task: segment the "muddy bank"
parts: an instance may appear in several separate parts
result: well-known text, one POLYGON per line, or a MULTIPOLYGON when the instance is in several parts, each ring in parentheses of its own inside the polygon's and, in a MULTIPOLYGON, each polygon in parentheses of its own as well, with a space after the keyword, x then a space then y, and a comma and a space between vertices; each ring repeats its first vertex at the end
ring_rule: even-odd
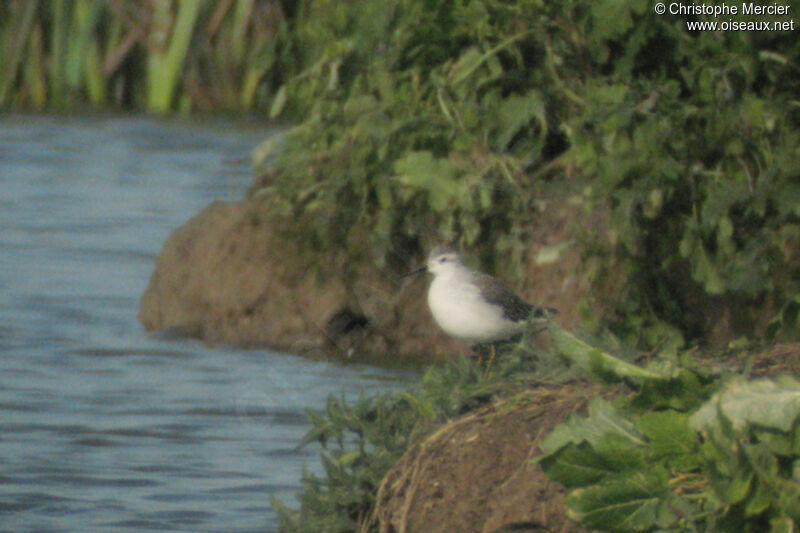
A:
POLYGON ((252 203, 244 202, 215 202, 170 235, 157 259, 154 273, 142 298, 139 318, 148 330, 169 330, 199 338, 210 343, 225 343, 249 346, 266 346, 290 352, 309 355, 335 353, 340 355, 398 353, 403 355, 424 353, 436 345, 440 351, 454 348, 429 322, 424 306, 424 282, 402 286, 399 277, 374 267, 370 261, 349 257, 343 253, 326 253, 323 266, 306 260, 308 255, 282 234, 277 226, 252 203))
MULTIPOLYGON (((469 351, 467 346, 446 337, 435 325, 426 304, 427 278, 402 278, 402 268, 417 266, 423 259, 421 250, 405 259, 398 271, 377 268, 377 261, 366 252, 357 250, 312 253, 299 247, 281 229, 287 224, 265 212, 262 204, 249 200, 213 203, 171 234, 157 258, 154 272, 141 301, 139 319, 148 330, 167 330, 215 343, 270 347, 299 354, 366 358, 395 357, 441 358, 448 354, 469 351)), ((538 250, 569 239, 569 214, 552 212, 542 214, 549 223, 541 226, 531 240, 527 281, 519 292, 530 301, 560 308, 559 321, 569 325, 579 321, 576 302, 588 293, 588 283, 580 277, 580 251, 576 245, 566 246, 560 254, 549 255, 544 262, 536 262, 538 250)))
POLYGON ((566 492, 560 485, 547 479, 540 467, 531 461, 540 453, 538 444, 552 429, 572 413, 582 411, 592 397, 602 394, 600 388, 582 383, 558 387, 541 385, 464 416, 444 425, 408 451, 386 475, 378 491, 375 510, 369 520, 362 525, 362 533, 374 528, 382 533, 434 531, 495 532, 505 531, 532 532, 548 531, 573 532, 585 531, 567 521, 564 502, 566 492))

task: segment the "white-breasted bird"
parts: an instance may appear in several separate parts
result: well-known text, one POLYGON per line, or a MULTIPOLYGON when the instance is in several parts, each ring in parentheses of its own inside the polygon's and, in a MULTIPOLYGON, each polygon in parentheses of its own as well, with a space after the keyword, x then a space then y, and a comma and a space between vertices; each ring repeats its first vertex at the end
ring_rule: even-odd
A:
POLYGON ((408 275, 428 270, 434 277, 428 292, 428 304, 436 322, 447 334, 472 344, 493 344, 514 338, 529 328, 544 324, 555 309, 534 306, 524 301, 499 280, 487 274, 471 269, 464 264, 457 250, 452 245, 441 245, 432 249, 426 264, 408 275))

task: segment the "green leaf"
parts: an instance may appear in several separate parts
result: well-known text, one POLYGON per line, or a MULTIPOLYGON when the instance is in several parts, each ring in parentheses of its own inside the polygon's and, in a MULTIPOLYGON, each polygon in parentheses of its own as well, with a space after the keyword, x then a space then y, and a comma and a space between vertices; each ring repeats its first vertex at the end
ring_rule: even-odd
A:
POLYGON ((664 525, 675 520, 666 508, 664 503, 668 496, 667 475, 663 468, 657 467, 644 472, 638 472, 583 489, 578 489, 570 493, 567 498, 568 516, 573 520, 588 528, 615 531, 646 531, 658 525, 664 525))
POLYGON ((684 411, 697 409, 707 398, 708 394, 707 389, 710 385, 704 385, 696 374, 684 369, 680 369, 677 376, 673 379, 668 381, 648 381, 643 384, 640 392, 633 400, 634 405, 644 409, 661 409, 666 408, 684 411))
POLYGON ((752 495, 747 498, 745 505, 745 516, 755 516, 759 515, 769 508, 774 498, 774 495, 762 481, 757 481, 755 484, 755 489, 752 495))
POLYGON ((484 54, 476 47, 472 46, 467 49, 456 61, 452 66, 449 73, 454 85, 458 85, 473 73, 482 63, 484 59, 484 54))
POLYGON ((796 429, 788 434, 774 429, 756 429, 753 433, 757 439, 768 447, 772 453, 789 457, 800 452, 800 443, 798 437, 798 431, 796 429))
POLYGON ((274 119, 278 117, 282 112, 284 108, 287 101, 287 88, 285 84, 278 89, 273 98, 269 113, 269 118, 274 119))
POLYGON ((549 477, 568 488, 583 487, 597 482, 610 476, 615 476, 619 471, 614 463, 608 461, 606 457, 598 453, 586 443, 576 445, 569 445, 552 455, 539 459, 540 464, 549 477))
POLYGON ((435 158, 430 151, 416 151, 408 153, 394 164, 398 181, 410 187, 427 191, 429 204, 432 209, 439 212, 446 211, 459 196, 460 192, 458 177, 458 170, 448 159, 435 158))
POLYGON ((788 516, 782 513, 779 517, 773 518, 770 522, 770 528, 769 533, 797 533, 797 526, 795 522, 788 516))
POLYGON ((744 500, 750 490, 753 480, 753 475, 749 472, 735 472, 736 476, 726 477, 715 475, 711 475, 711 482, 716 492, 723 500, 727 504, 735 504, 744 500))
POLYGON ((546 120, 544 100, 540 92, 536 89, 532 89, 522 96, 516 95, 506 98, 500 106, 499 110, 500 130, 497 137, 497 145, 502 149, 507 148, 511 140, 522 128, 535 119, 538 125, 542 130, 542 136, 546 131, 546 120))
POLYGON ((699 431, 720 425, 719 414, 721 413, 728 419, 736 431, 741 431, 751 424, 777 429, 786 432, 791 430, 800 413, 800 382, 788 376, 784 376, 775 380, 763 379, 748 382, 741 380, 733 382, 703 405, 690 419, 690 425, 699 431))
POLYGON ((608 434, 595 446, 591 446, 586 442, 576 445, 571 444, 560 450, 555 454, 540 461, 541 466, 551 478, 559 482, 568 488, 582 487, 608 479, 618 477, 621 472, 627 472, 644 468, 647 464, 645 458, 645 448, 617 435, 608 434))
POLYGON ((722 294, 725 290, 725 284, 720 275, 719 271, 710 258, 704 247, 699 246, 694 249, 694 257, 689 259, 694 259, 693 265, 692 276, 694 280, 703 283, 705 289, 709 294, 716 295, 722 294))
POLYGON ((636 429, 642 433, 649 441, 649 447, 654 455, 653 460, 667 459, 668 463, 684 471, 688 471, 698 466, 701 458, 697 452, 697 440, 696 433, 688 425, 688 415, 672 410, 661 411, 646 413, 639 417, 635 422, 636 429))
POLYGON ((590 4, 593 18, 593 33, 596 38, 601 39, 608 39, 622 34, 630 29, 633 23, 631 15, 631 4, 630 0, 599 0, 590 4))
POLYGON ((800 325, 800 298, 800 294, 796 294, 784 304, 782 309, 776 316, 772 318, 767 326, 765 334, 768 341, 773 341, 779 332, 783 330, 785 334, 789 334, 797 332, 800 325))
POLYGON ((604 437, 611 434, 639 445, 644 444, 644 441, 631 422, 622 417, 609 403, 600 398, 595 398, 588 407, 588 416, 584 418, 575 414, 571 415, 568 420, 558 426, 540 443, 540 447, 546 456, 571 443, 578 444, 585 442, 595 446, 604 437))
POLYGON ((634 378, 648 380, 664 380, 672 378, 671 372, 666 374, 647 370, 619 359, 599 349, 588 344, 560 327, 551 320, 548 329, 554 348, 559 354, 586 371, 606 379, 611 377, 622 378, 634 378))

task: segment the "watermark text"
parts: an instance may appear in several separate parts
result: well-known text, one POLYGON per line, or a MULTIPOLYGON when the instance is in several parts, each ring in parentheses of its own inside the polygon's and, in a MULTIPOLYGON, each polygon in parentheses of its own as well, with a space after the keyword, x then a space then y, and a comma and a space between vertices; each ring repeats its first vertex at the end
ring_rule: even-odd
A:
POLYGON ((666 15, 700 17, 704 20, 686 20, 686 28, 691 31, 795 31, 796 26, 791 11, 791 5, 779 3, 763 4, 752 2, 712 4, 673 2, 659 2, 654 5, 654 10, 657 15, 666 15), (776 21, 775 17, 782 17, 776 21))

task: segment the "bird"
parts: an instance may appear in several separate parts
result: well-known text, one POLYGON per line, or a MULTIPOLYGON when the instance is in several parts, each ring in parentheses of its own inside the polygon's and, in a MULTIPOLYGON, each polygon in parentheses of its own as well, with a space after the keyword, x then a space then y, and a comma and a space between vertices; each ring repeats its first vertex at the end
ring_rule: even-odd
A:
POLYGON ((496 344, 510 340, 531 328, 545 324, 551 314, 557 313, 556 309, 536 306, 523 300, 499 280, 489 275, 466 266, 456 248, 449 244, 433 247, 425 264, 406 275, 409 276, 426 271, 434 275, 427 294, 429 308, 436 322, 443 331, 454 338, 479 346, 490 345, 492 349, 492 356, 487 367, 487 372, 496 356, 496 344))

